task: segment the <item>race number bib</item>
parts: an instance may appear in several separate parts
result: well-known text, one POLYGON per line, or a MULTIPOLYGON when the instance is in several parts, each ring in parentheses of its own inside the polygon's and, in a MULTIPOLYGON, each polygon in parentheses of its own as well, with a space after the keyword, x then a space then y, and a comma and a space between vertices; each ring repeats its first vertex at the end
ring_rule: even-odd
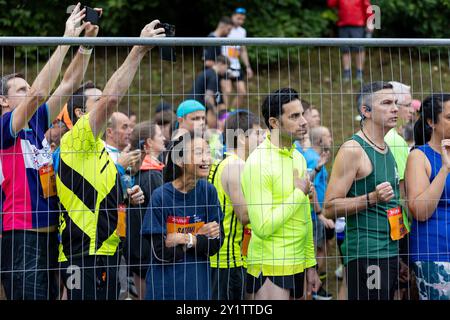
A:
POLYGON ((390 235, 392 240, 399 240, 403 238, 408 232, 408 231, 404 223, 401 207, 395 207, 397 208, 388 209, 387 212, 390 228, 390 235))
POLYGON ((49 164, 46 164, 39 168, 39 175, 44 197, 46 199, 53 196, 56 196, 57 192, 56 187, 56 180, 53 165, 49 164))
POLYGON ((183 217, 169 216, 166 223, 167 233, 183 233, 187 234, 190 233, 194 235, 196 235, 198 231, 205 223, 202 221, 197 221, 191 222, 191 217, 183 217))
POLYGON ((116 230, 117 235, 121 238, 125 238, 126 236, 126 210, 127 208, 125 204, 119 204, 118 209, 118 213, 117 232, 116 230))
POLYGON ((244 228, 244 234, 241 247, 241 252, 243 256, 247 256, 248 251, 248 247, 251 236, 251 229, 247 228, 244 228))

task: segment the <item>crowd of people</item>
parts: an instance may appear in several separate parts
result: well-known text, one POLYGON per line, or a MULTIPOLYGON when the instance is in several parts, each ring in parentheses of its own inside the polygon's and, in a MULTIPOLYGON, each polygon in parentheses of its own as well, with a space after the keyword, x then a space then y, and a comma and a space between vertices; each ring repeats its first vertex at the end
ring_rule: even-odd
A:
MULTIPOLYGON (((450 237, 447 214, 450 161, 450 94, 434 93, 420 102, 412 99, 411 87, 395 81, 363 83, 356 102, 361 121, 361 128, 341 145, 333 160, 333 132, 321 123, 321 112, 292 88, 280 88, 264 97, 260 115, 240 107, 246 91, 241 60, 250 79, 253 75, 245 46, 205 47, 203 70, 195 80, 190 95, 174 109, 171 105, 161 101, 150 120, 141 121, 138 114, 120 112, 119 105, 150 46, 134 46, 120 67, 115 71, 102 90, 90 81, 82 83, 93 48, 81 45, 54 91, 69 46, 59 46, 31 84, 20 74, 4 75, 0 84, 0 180, 2 196, 1 219, 1 286, 8 300, 115 300, 130 297, 151 300, 233 300, 304 299, 329 300, 334 297, 326 290, 326 258, 335 242, 343 260, 335 275, 342 279, 338 298, 351 300, 450 299, 450 237), (229 94, 234 83, 239 94, 234 98, 229 94)), ((77 5, 66 23, 65 37, 96 37, 99 27, 83 21, 86 10, 77 5)), ((245 37, 245 9, 239 7, 230 18, 222 18, 212 36, 245 37)), ((143 28, 140 37, 164 37, 164 30, 156 19, 143 28)))

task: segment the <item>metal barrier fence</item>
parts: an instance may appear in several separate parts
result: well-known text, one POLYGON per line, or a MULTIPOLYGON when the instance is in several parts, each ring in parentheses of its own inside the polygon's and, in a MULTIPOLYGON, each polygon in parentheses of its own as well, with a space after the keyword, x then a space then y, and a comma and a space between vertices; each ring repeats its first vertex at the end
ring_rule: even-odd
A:
MULTIPOLYGON (((1 280, 6 292, 15 299, 139 299, 199 299, 225 297, 244 300, 255 296, 266 279, 257 278, 261 272, 279 287, 288 288, 296 299, 304 296, 303 278, 291 276, 313 267, 309 250, 314 249, 313 258, 317 260, 323 288, 336 299, 346 299, 348 293, 354 299, 387 299, 448 298, 448 281, 432 282, 430 274, 450 275, 445 178, 438 183, 415 180, 409 185, 426 185, 426 196, 421 198, 416 187, 413 201, 400 193, 400 186, 392 186, 397 203, 385 205, 374 188, 356 184, 365 177, 359 168, 350 179, 353 185, 342 187, 355 197, 353 205, 359 206, 356 215, 348 202, 348 221, 337 219, 332 210, 343 211, 336 202, 324 208, 325 194, 336 156, 342 144, 360 129, 361 115, 381 113, 380 109, 358 108, 357 97, 365 84, 377 81, 397 81, 410 87, 410 98, 400 94, 396 127, 403 139, 388 145, 394 157, 382 156, 383 163, 373 161, 385 151, 366 137, 361 142, 379 153, 358 155, 378 171, 377 182, 384 176, 392 185, 415 174, 404 175, 407 157, 414 142, 413 123, 419 119, 417 100, 425 102, 429 95, 448 91, 450 64, 450 39, 438 39, 194 38, 102 38, 2 37, 0 41, 2 48, 1 76, 23 71, 24 79, 31 85, 54 50, 41 46, 93 46, 90 63, 85 63, 89 48, 82 49, 78 67, 87 67, 81 78, 71 83, 92 81, 94 85, 75 95, 79 84, 63 95, 56 89, 53 104, 66 108, 57 118, 53 108, 48 115, 32 101, 23 114, 30 122, 14 132, 10 112, 14 99, 29 93, 27 85, 21 94, 21 83, 2 82, 2 111, 0 160, 3 201, 2 219, 1 280), (174 186, 164 185, 151 200, 150 195, 163 181, 162 161, 153 159, 166 154, 161 147, 154 152, 155 135, 171 135, 173 122, 186 114, 172 114, 183 101, 192 98, 196 80, 202 95, 211 96, 205 116, 191 120, 192 131, 197 121, 207 121, 206 139, 219 166, 225 158, 223 140, 227 118, 240 116, 247 121, 247 129, 264 128, 265 124, 249 118, 249 110, 262 119, 265 98, 279 88, 295 88, 298 94, 308 122, 308 136, 295 147, 304 154, 290 155, 292 163, 286 167, 267 160, 274 155, 270 144, 259 146, 260 158, 247 160, 244 169, 229 171, 227 175, 243 174, 242 191, 247 204, 229 203, 240 196, 213 178, 226 174, 214 166, 208 167, 215 191, 201 185, 190 198, 174 186), (228 73, 209 79, 202 59, 203 49, 215 46, 247 46, 254 77, 245 76, 227 85, 228 73), (132 51, 130 46, 150 46, 175 47, 177 62, 162 61, 156 48, 143 58, 137 53, 129 62, 127 71, 108 82, 132 51), (312 179, 321 199, 294 197, 291 169, 300 169, 300 176, 311 175, 319 167, 312 179), (146 191, 145 207, 139 203, 132 206, 123 200, 122 185, 129 179, 146 191), (349 75, 344 69, 346 51, 339 48, 351 46, 365 51, 364 70, 360 79, 354 76, 356 51, 352 51, 349 75), (216 219, 223 227, 225 241, 221 243, 201 227, 210 222, 206 216, 218 208, 226 215, 216 219), (105 134, 82 116, 101 106, 102 93, 96 90, 104 88, 104 111, 111 119, 97 122, 107 127, 105 134), (392 239, 392 232, 403 209, 412 231, 400 241, 392 239), (407 212, 410 201, 417 210, 424 210, 420 203, 432 203, 426 220, 407 212), (243 259, 242 248, 247 246, 250 232, 249 260, 243 259), (142 131, 131 133, 130 120, 131 116, 142 131), (248 212, 251 228, 244 228, 244 212, 248 212), (310 211, 324 211, 329 219, 320 218, 310 211), (196 250, 191 233, 202 239, 196 250), (422 253, 424 242, 436 246, 422 253), (223 247, 218 255, 209 250, 215 246, 223 247), (144 121, 156 121, 162 132, 144 121), (409 281, 404 278, 405 266, 409 266, 409 281), (262 195, 275 186, 284 189, 262 195), (166 239, 169 233, 179 234, 179 238, 166 239), (143 171, 158 171, 153 175, 145 176, 143 171), (170 103, 169 112, 160 102, 170 103), (208 81, 216 82, 212 89, 207 86, 208 81), (128 116, 107 112, 108 108, 128 116), (120 104, 112 98, 122 95, 120 104), (106 140, 103 148, 97 137, 106 140), (161 267, 161 262, 170 268, 170 272, 161 267), (45 118, 52 126, 41 124, 45 118), (126 164, 117 169, 113 163, 126 164), (326 158, 323 168, 317 164, 326 158), (99 218, 104 224, 97 230, 99 218), (158 242, 154 234, 165 238, 158 242), (55 263, 58 254, 62 264, 55 263), (196 199, 206 193, 208 198, 196 199)), ((446 113, 445 102, 450 100, 442 95, 427 104, 431 113, 446 113), (438 103, 442 110, 433 109, 438 103)), ((433 129, 443 140, 448 136, 446 129, 432 118, 423 132, 433 129)), ((440 154, 424 171, 435 180, 442 165, 440 154)), ((63 67, 53 88, 70 78, 63 67)), ((76 47, 65 56, 65 62, 76 59, 76 47)), ((246 147, 263 132, 258 131, 256 136, 246 135, 246 147)), ((335 174, 333 192, 340 181, 348 179, 335 174)), ((342 163, 343 174, 357 163, 342 163)), ((436 149, 425 149, 427 157, 436 157, 436 149)), ((188 105, 187 114, 200 110, 197 105, 188 105)), ((316 299, 330 299, 323 289, 316 299)), ((274 298, 270 291, 255 298, 274 298)), ((288 93, 287 103, 291 102, 293 93, 288 93)), ((236 120, 235 127, 245 127, 236 120)), ((225 177, 229 184, 236 179, 225 177)), ((386 124, 376 125, 380 131, 386 124)))

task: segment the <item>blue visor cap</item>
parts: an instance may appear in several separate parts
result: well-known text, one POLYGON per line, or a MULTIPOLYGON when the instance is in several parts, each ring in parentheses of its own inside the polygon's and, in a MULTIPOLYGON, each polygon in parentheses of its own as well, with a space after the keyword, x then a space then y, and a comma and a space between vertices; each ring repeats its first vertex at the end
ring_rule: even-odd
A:
POLYGON ((238 7, 235 11, 236 14, 241 14, 246 15, 246 9, 241 7, 239 9, 238 7))
POLYGON ((199 102, 195 100, 185 100, 178 106, 176 114, 178 118, 182 118, 186 116, 188 114, 198 111, 205 111, 206 113, 206 108, 199 102))

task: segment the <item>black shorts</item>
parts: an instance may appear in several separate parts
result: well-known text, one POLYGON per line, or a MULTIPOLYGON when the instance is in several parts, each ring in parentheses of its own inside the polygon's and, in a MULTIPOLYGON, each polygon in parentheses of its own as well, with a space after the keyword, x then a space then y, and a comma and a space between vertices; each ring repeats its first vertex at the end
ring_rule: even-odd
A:
POLYGON ((296 299, 302 298, 304 294, 304 272, 293 275, 283 276, 263 276, 261 273, 258 279, 249 274, 247 274, 246 292, 249 294, 253 294, 258 292, 263 285, 267 278, 271 281, 276 285, 281 288, 290 290, 290 296, 296 299))
POLYGON ((229 69, 223 79, 230 80, 233 82, 243 81, 245 80, 245 76, 244 71, 241 67, 241 69, 229 69))
POLYGON ((395 292, 398 288, 399 268, 399 257, 393 257, 389 258, 372 259, 362 258, 350 261, 346 267, 346 271, 348 290, 348 300, 392 300, 395 292))
POLYGON ((233 300, 231 301, 245 300, 245 289, 246 269, 242 267, 230 268, 215 268, 211 267, 212 299, 215 300, 233 300))
MULTIPOLYGON (((338 28, 338 37, 341 38, 365 38, 366 34, 365 27, 353 26, 344 26, 338 28)), ((354 51, 359 51, 365 49, 362 47, 341 47, 341 52, 345 53, 349 53, 351 49, 351 51, 356 52, 354 51)))
POLYGON ((335 236, 335 230, 334 228, 330 229, 329 228, 325 228, 325 238, 326 240, 330 240, 334 238, 335 236))

